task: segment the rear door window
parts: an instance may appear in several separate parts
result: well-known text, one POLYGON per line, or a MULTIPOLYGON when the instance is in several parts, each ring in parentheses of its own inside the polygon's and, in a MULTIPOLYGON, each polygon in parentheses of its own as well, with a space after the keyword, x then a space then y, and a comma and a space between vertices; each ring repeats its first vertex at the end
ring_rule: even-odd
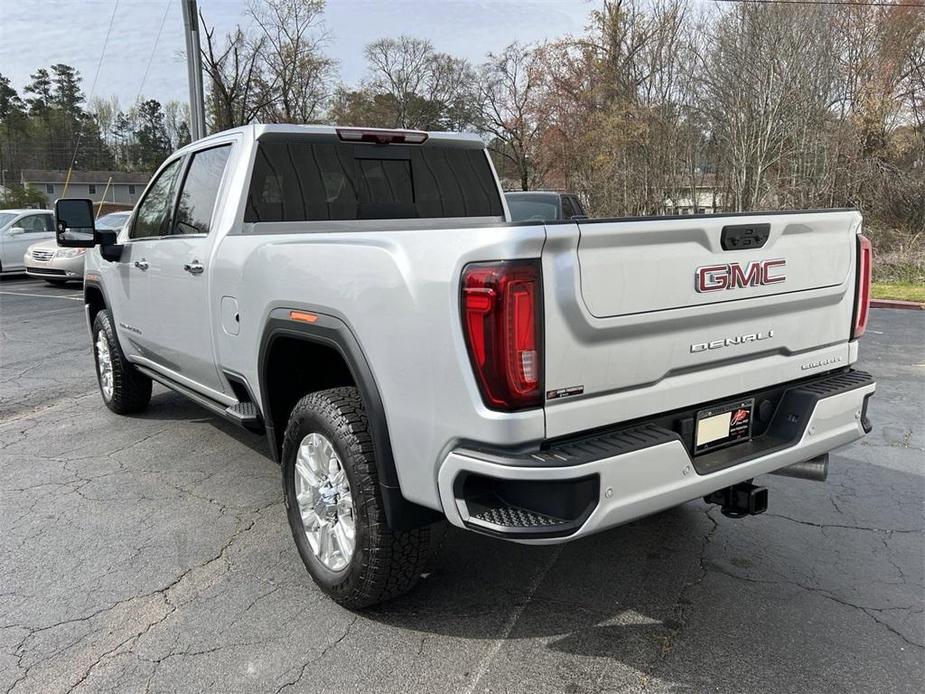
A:
POLYGON ((562 218, 567 220, 572 218, 576 213, 571 200, 569 196, 564 196, 560 199, 562 200, 562 218))
POLYGON ((224 171, 231 149, 229 144, 200 151, 194 153, 184 179, 178 199, 175 221, 172 233, 176 235, 201 234, 208 234, 210 230, 212 215, 224 171))
POLYGON ((248 197, 245 222, 260 222, 502 216, 503 210, 493 175, 484 150, 431 145, 422 147, 391 145, 385 146, 321 143, 295 140, 259 143, 248 197))

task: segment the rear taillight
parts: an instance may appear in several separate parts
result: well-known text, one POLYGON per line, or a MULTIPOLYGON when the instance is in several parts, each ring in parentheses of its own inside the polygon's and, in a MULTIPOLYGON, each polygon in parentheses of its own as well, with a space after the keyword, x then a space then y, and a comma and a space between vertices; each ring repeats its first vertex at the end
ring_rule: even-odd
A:
POLYGON ((857 339, 865 333, 869 317, 872 267, 872 246, 870 240, 862 235, 858 235, 857 240, 857 269, 856 292, 852 339, 857 339))
POLYGON ((490 408, 510 411, 542 406, 542 310, 541 271, 539 259, 470 264, 464 269, 462 280, 462 303, 463 325, 468 351, 485 404, 490 408))

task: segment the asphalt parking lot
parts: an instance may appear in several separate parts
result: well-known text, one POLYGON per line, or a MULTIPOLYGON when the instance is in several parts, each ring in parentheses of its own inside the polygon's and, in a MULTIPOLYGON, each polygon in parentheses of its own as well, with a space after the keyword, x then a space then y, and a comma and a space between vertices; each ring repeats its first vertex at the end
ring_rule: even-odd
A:
POLYGON ((880 383, 870 411, 875 429, 865 440, 834 453, 827 484, 769 476, 760 481, 771 489, 768 514, 734 522, 700 501, 564 547, 528 548, 449 529, 436 549, 431 572, 411 595, 373 610, 352 614, 326 599, 314 586, 295 552, 284 515, 277 467, 264 454, 263 439, 236 429, 159 387, 146 413, 123 419, 105 409, 97 392, 78 288, 51 288, 36 280, 0 279, 0 687, 8 692, 151 691, 595 692, 599 691, 692 692, 922 692, 925 661, 925 312, 874 310, 859 366, 875 373, 880 383))

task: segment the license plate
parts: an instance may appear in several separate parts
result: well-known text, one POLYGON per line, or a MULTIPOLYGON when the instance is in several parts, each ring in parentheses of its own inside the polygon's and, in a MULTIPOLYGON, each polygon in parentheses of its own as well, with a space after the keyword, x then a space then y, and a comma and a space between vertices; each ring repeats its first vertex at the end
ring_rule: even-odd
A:
POLYGON ((754 405, 754 399, 747 399, 699 411, 696 418, 695 445, 694 454, 702 453, 736 443, 747 441, 751 438, 752 420, 754 405))

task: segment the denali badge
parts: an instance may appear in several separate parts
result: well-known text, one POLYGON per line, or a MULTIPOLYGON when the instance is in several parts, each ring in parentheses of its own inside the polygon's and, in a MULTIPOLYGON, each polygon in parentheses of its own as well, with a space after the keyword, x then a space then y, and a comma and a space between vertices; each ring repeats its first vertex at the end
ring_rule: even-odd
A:
POLYGON ((773 329, 766 332, 760 332, 740 335, 728 338, 720 339, 702 343, 697 343, 690 345, 690 353, 697 353, 709 350, 714 350, 741 344, 761 341, 772 338, 775 335, 773 329))
POLYGON ((695 275, 695 288, 699 293, 714 291, 767 285, 781 283, 786 279, 783 273, 775 269, 784 267, 787 262, 783 259, 752 261, 744 267, 738 263, 723 264, 706 266, 698 268, 695 275))

